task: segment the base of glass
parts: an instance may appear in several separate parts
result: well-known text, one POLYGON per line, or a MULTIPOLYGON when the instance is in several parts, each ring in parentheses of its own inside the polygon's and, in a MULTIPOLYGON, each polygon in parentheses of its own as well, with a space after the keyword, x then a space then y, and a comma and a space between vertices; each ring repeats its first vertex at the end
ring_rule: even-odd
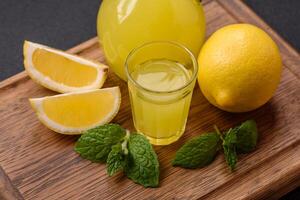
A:
POLYGON ((175 135, 167 138, 155 138, 148 136, 144 134, 140 131, 138 131, 139 133, 143 135, 148 139, 151 144, 156 145, 168 145, 174 142, 175 142, 181 137, 184 131, 182 131, 182 133, 178 134, 175 135))

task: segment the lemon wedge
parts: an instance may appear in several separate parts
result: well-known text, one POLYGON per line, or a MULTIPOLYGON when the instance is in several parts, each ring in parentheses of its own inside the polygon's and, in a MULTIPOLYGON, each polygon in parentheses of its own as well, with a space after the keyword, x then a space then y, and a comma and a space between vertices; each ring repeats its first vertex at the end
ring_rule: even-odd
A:
POLYGON ((81 132, 109 122, 114 118, 118 111, 120 106, 121 98, 119 87, 111 87, 111 88, 87 90, 88 91, 81 91, 40 98, 36 98, 30 99, 31 105, 35 111, 40 121, 47 127, 56 132, 70 135, 81 134, 81 132))
POLYGON ((92 61, 58 50, 39 44, 26 41, 25 40, 23 48, 24 60, 24 65, 26 70, 30 77, 38 83, 49 89, 62 93, 84 90, 92 89, 101 88, 104 83, 106 79, 108 68, 106 65, 92 61))

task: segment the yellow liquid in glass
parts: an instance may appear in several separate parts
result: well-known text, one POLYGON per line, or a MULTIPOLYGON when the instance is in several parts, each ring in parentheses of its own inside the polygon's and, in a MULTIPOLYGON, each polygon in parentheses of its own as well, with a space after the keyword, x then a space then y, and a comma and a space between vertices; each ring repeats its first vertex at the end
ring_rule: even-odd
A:
POLYGON ((167 60, 151 60, 140 65, 131 73, 131 77, 142 87, 147 90, 158 91, 152 93, 148 91, 148 92, 136 86, 130 81, 128 81, 129 91, 131 100, 132 110, 135 127, 137 131, 147 136, 151 143, 157 145, 166 145, 178 140, 185 130, 185 126, 190 105, 190 101, 192 94, 192 90, 183 95, 182 91, 178 92, 166 93, 164 92, 177 90, 185 86, 190 79, 190 74, 185 67, 178 63, 167 60))
POLYGON ((99 39, 103 47, 106 58, 110 66, 116 74, 124 80, 127 80, 124 66, 126 58, 133 49, 145 43, 155 41, 173 41, 181 44, 189 48, 196 58, 204 41, 205 35, 205 19, 203 10, 199 0, 103 0, 98 16, 97 27, 99 39))

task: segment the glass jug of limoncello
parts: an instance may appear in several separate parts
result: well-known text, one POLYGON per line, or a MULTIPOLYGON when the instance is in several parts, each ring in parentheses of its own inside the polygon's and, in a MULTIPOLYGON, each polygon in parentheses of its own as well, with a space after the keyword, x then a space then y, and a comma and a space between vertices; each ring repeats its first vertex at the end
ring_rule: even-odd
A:
POLYGON ((179 43, 190 49, 195 56, 197 56, 204 41, 205 33, 205 21, 204 12, 199 0, 103 0, 98 14, 97 29, 100 42, 103 47, 106 59, 114 72, 123 80, 127 80, 125 73, 125 61, 129 53, 135 48, 147 42, 156 41, 171 41, 179 43))

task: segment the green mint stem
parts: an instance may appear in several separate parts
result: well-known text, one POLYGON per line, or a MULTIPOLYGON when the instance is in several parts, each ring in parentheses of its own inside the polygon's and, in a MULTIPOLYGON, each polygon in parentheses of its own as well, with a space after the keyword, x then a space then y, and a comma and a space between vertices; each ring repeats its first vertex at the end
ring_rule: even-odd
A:
POLYGON ((128 130, 126 130, 126 134, 124 138, 124 140, 121 145, 122 146, 122 150, 126 156, 127 154, 128 156, 128 151, 127 144, 130 137, 130 131, 128 130))
POLYGON ((215 125, 213 126, 216 132, 220 137, 222 140, 223 142, 224 140, 223 134, 220 132, 219 128, 215 125))

